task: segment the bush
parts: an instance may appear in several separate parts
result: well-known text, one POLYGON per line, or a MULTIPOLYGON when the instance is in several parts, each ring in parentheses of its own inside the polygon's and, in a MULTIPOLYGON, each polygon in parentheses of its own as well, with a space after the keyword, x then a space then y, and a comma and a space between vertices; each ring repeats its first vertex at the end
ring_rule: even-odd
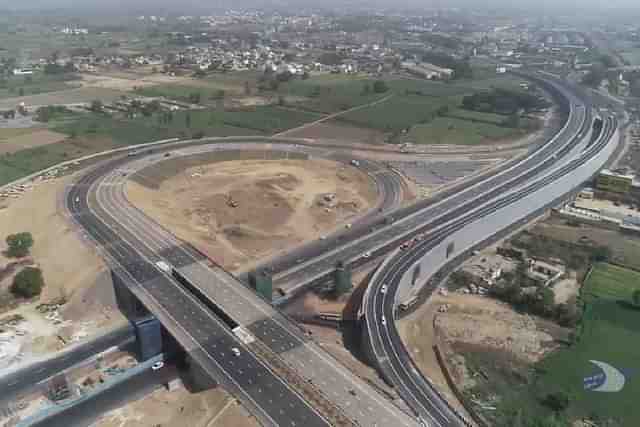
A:
POLYGON ((20 233, 14 234, 7 236, 6 241, 8 248, 6 253, 8 257, 23 257, 28 255, 29 251, 33 244, 33 238, 30 232, 22 232, 20 233))
POLYGON ((31 298, 40 294, 44 286, 44 282, 41 269, 30 267, 26 267, 16 275, 10 288, 11 293, 19 297, 26 298, 31 298))
POLYGON ((565 410, 569 407, 570 401, 569 396, 564 392, 560 391, 558 392, 550 393, 543 399, 542 403, 551 409, 556 412, 560 412, 565 410))
POLYGON ((388 86, 385 81, 380 80, 376 80, 373 85, 373 89, 375 93, 384 93, 388 91, 388 86))

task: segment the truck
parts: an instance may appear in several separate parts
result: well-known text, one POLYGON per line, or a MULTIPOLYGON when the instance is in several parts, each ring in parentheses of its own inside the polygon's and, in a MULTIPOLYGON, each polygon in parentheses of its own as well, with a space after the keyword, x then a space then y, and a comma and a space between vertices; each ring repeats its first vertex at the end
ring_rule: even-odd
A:
POLYGON ((358 167, 360 166, 360 162, 358 160, 354 159, 352 159, 350 163, 353 166, 358 167))

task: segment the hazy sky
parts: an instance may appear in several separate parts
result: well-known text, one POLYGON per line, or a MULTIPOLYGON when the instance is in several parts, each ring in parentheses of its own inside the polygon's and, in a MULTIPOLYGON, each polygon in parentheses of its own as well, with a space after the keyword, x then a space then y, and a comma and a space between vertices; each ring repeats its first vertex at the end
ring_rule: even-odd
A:
MULTIPOLYGON (((311 6, 326 5, 330 6, 368 4, 372 2, 364 0, 327 0, 320 2, 313 0, 145 0, 27 0, 23 1, 9 0, 0 0, 0 8, 11 9, 25 9, 76 8, 87 9, 93 7, 97 7, 103 10, 108 9, 124 14, 128 11, 138 11, 142 9, 152 9, 166 8, 178 12, 182 10, 186 13, 195 10, 211 10, 222 7, 258 7, 265 8, 268 4, 281 5, 285 4, 311 6)), ((572 10, 578 13, 587 9, 640 9, 640 0, 487 0, 374 0, 374 4, 392 6, 398 8, 406 7, 413 8, 421 6, 458 7, 470 7, 478 9, 488 7, 515 7, 519 9, 530 8, 537 10, 556 9, 572 10)))

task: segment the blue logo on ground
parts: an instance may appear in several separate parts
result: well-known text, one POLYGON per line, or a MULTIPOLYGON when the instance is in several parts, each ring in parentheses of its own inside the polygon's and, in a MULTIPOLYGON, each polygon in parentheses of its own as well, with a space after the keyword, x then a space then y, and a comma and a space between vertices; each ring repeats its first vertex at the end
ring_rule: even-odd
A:
POLYGON ((597 372, 592 375, 583 378, 583 385, 585 390, 600 392, 620 392, 624 387, 626 382, 631 375, 630 371, 624 372, 604 362, 593 360, 589 361, 597 367, 597 372))

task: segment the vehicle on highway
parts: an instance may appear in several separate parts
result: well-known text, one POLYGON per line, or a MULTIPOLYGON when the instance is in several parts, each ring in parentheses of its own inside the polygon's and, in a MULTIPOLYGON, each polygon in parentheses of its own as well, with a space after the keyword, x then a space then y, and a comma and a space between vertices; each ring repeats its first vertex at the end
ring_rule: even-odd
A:
POLYGON ((164 154, 164 156, 165 158, 170 156, 171 154, 171 152, 168 152, 164 154))
POLYGON ((352 165, 356 167, 360 166, 360 162, 358 160, 354 159, 350 161, 351 165, 352 165))
POLYGON ((78 197, 76 197, 75 200, 76 203, 79 203, 80 202, 80 198, 78 197))
POLYGON ((370 258, 371 256, 371 252, 368 251, 363 254, 363 258, 370 258))
POLYGON ((327 237, 323 235, 318 238, 321 240, 325 240, 326 238, 327 237))
POLYGON ((159 361, 155 363, 154 363, 151 368, 152 370, 157 371, 163 368, 164 367, 164 363, 163 361, 159 361))
POLYGON ((240 351, 237 347, 233 347, 231 350, 234 355, 234 356, 238 357, 240 355, 240 351))
POLYGON ((386 293, 388 289, 387 285, 385 284, 383 284, 381 288, 381 294, 386 294, 386 293))
POLYGON ((346 229, 350 229, 352 226, 352 224, 351 223, 347 223, 345 226, 346 229))
POLYGON ((381 324, 384 326, 386 326, 386 319, 383 315, 381 318, 381 324))
POLYGON ((163 261, 159 261, 157 262, 156 263, 156 267, 160 269, 162 271, 168 274, 171 274, 172 272, 172 267, 167 263, 163 261))

